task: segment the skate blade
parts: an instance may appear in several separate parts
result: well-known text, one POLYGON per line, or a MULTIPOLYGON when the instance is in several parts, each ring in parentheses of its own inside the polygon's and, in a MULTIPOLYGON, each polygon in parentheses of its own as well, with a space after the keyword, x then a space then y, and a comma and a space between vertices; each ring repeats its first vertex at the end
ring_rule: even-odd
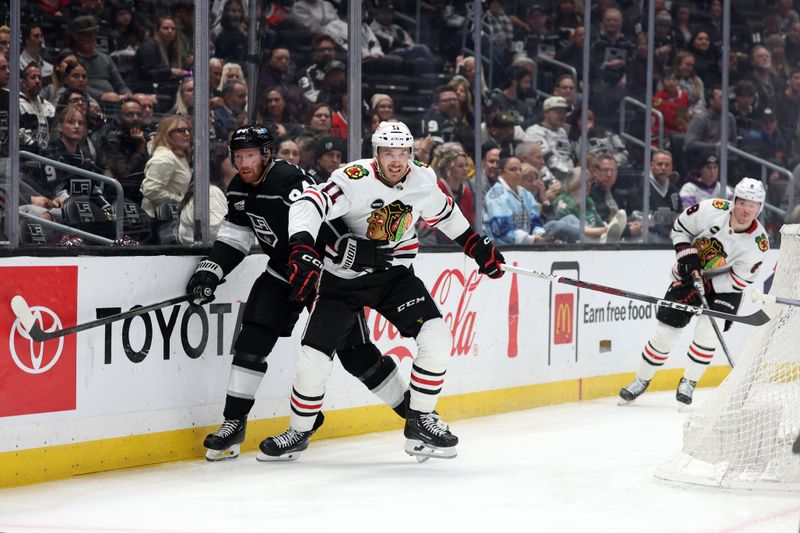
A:
POLYGON ((293 461, 298 459, 302 452, 294 452, 286 454, 279 456, 273 456, 267 455, 259 451, 255 459, 259 462, 280 462, 293 461))
POLYGON ((634 401, 635 403, 636 398, 630 400, 626 400, 620 397, 617 405, 620 406, 626 406, 632 404, 634 401))
POLYGON ((240 445, 236 444, 224 450, 214 450, 208 449, 206 454, 205 459, 210 462, 215 462, 234 459, 238 457, 240 453, 240 445))
POLYGON ((404 450, 408 455, 416 458, 419 463, 422 463, 431 458, 442 459, 454 459, 457 455, 456 447, 443 448, 430 446, 425 444, 419 440, 407 439, 404 450))

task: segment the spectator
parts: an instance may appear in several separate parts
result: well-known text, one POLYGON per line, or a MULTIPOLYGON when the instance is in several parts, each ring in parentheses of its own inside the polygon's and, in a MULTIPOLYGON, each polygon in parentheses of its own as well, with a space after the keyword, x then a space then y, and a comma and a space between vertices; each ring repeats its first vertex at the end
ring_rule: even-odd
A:
POLYGON ((44 37, 41 25, 36 23, 23 26, 22 33, 24 47, 19 59, 19 64, 24 67, 32 63, 38 66, 40 70, 42 79, 48 83, 52 75, 53 69, 53 65, 43 58, 44 42, 44 37))
POLYGON ((441 144, 447 142, 458 142, 464 139, 472 133, 466 126, 462 118, 461 111, 456 93, 451 87, 445 85, 435 88, 436 102, 434 108, 426 113, 423 119, 423 135, 431 135, 435 142, 441 144))
POLYGON ((734 86, 734 100, 730 108, 730 110, 736 120, 737 128, 741 135, 746 136, 748 131, 754 128, 757 119, 760 115, 762 111, 758 107, 757 94, 756 89, 752 82, 743 79, 734 86))
POLYGON ((331 3, 326 0, 298 0, 293 5, 291 11, 290 20, 296 25, 307 31, 314 33, 320 33, 325 26, 331 22, 339 19, 336 9, 331 3))
MULTIPOLYGON (((229 184, 236 174, 236 170, 230 162, 228 146, 220 142, 210 144, 209 169, 209 235, 212 242, 216 240, 222 222, 227 213, 227 199, 225 193, 229 184)), ((194 241, 194 214, 193 187, 189 186, 187 191, 178 208, 179 216, 179 223, 178 236, 181 243, 185 245, 192 245, 194 241)))
POLYGON ((70 22, 68 29, 75 41, 74 48, 82 65, 86 68, 88 75, 88 94, 98 100, 108 102, 119 102, 124 95, 132 93, 121 76, 112 58, 107 54, 95 49, 98 25, 96 20, 92 15, 78 16, 70 22))
POLYGON ((501 157, 511 157, 514 152, 514 148, 517 143, 514 137, 515 131, 515 125, 514 118, 509 114, 504 112, 500 112, 487 117, 488 122, 487 129, 487 134, 484 138, 486 142, 492 142, 499 146, 501 151, 501 157))
POLYGON ((7 25, 2 25, 0 28, 0 54, 4 55, 8 61, 10 58, 10 49, 11 39, 10 35, 11 31, 7 25))
POLYGON ((224 66, 222 60, 213 57, 209 59, 209 77, 210 96, 211 98, 210 103, 214 108, 222 104, 221 97, 221 88, 222 74, 224 66))
POLYGON ((325 66, 325 77, 317 99, 317 103, 331 104, 341 98, 347 91, 346 65, 342 62, 334 59, 325 66))
POLYGON ((775 107, 777 95, 784 90, 784 85, 783 80, 771 72, 772 68, 772 59, 769 51, 765 46, 757 45, 751 49, 751 77, 749 78, 755 85, 758 95, 758 100, 761 106, 773 108, 775 107))
POLYGON ((671 229, 675 219, 682 210, 679 192, 675 185, 677 174, 673 170, 672 156, 670 152, 663 150, 655 150, 652 154, 649 178, 650 193, 649 200, 649 206, 651 215, 650 222, 650 231, 653 236, 650 242, 670 242, 671 229))
POLYGON ((389 95, 381 93, 375 93, 370 100, 370 106, 373 114, 377 116, 379 122, 388 121, 395 119, 394 110, 394 104, 393 100, 389 95))
POLYGON ((551 59, 555 59, 559 43, 559 36, 553 29, 551 25, 548 10, 541 4, 534 4, 526 9, 524 22, 519 25, 515 34, 515 40, 521 43, 526 54, 530 57, 537 58, 535 57, 544 56, 551 59))
POLYGON ((332 172, 339 168, 342 162, 343 155, 347 148, 341 140, 331 136, 322 136, 317 139, 315 146, 315 153, 314 164, 306 173, 317 183, 322 183, 328 180, 332 172))
MULTIPOLYGON (((438 187, 457 204, 472 227, 474 227, 475 205, 475 198, 471 187, 468 182, 469 172, 469 163, 467 155, 459 145, 444 152, 438 162, 436 170, 438 177, 438 187)), ((442 235, 440 240, 440 232, 436 232, 438 242, 444 243, 451 241, 442 235)))
MULTIPOLYGON (((586 186, 586 199, 584 237, 591 241, 604 243, 618 241, 625 227, 627 221, 623 211, 619 211, 610 224, 606 224, 597 211, 594 201, 588 193, 591 186, 591 179, 587 175, 586 186)), ((558 219, 574 226, 575 221, 579 221, 580 213, 579 201, 580 197, 581 173, 580 168, 574 168, 569 174, 565 182, 564 191, 555 200, 555 214, 558 219)))
MULTIPOLYGON (((717 86, 711 89, 708 96, 708 108, 704 114, 693 117, 688 126, 685 147, 686 155, 690 160, 704 154, 715 153, 720 144, 721 132, 721 118, 723 93, 721 87, 717 86)), ((729 142, 736 143, 737 135, 736 121, 729 111, 729 142)))
POLYGON ((98 162, 101 167, 110 171, 112 177, 122 185, 125 198, 140 203, 142 198, 140 188, 144 174, 145 165, 148 159, 147 142, 141 127, 142 109, 140 104, 131 98, 122 102, 119 114, 116 120, 105 127, 100 133, 98 141, 98 162))
POLYGON ((699 30, 693 36, 689 46, 689 50, 695 59, 695 72, 703 81, 707 85, 709 85, 712 77, 716 74, 718 67, 719 54, 713 47, 709 34, 705 31, 699 30))
MULTIPOLYGON (((172 5, 172 11, 177 29, 177 38, 180 43, 181 49, 185 52, 193 50, 194 17, 194 1, 190 0, 173 0, 172 5)), ((181 59, 190 69, 192 61, 190 60, 191 56, 187 56, 181 59)))
POLYGON ((584 26, 580 25, 573 30, 570 36, 569 43, 558 51, 555 59, 576 69, 577 79, 582 79, 583 75, 583 50, 585 34, 584 26))
POLYGON ((151 218, 155 218, 155 210, 158 205, 166 201, 179 202, 186 196, 192 176, 190 165, 191 143, 191 125, 186 117, 174 116, 167 116, 162 119, 153 142, 153 153, 144 170, 144 178, 140 188, 142 196, 142 208, 151 218))
MULTIPOLYGON (((456 74, 464 77, 470 85, 469 93, 473 95, 474 91, 476 70, 474 57, 470 56, 465 57, 459 56, 460 61, 457 67, 456 74)), ((489 92, 484 73, 482 69, 481 73, 480 90, 482 99, 487 98, 489 92)))
POLYGON ((391 0, 376 0, 377 7, 374 18, 370 26, 384 53, 396 55, 406 60, 418 59, 424 61, 433 61, 433 55, 428 47, 423 44, 416 44, 409 33, 400 26, 394 23, 394 7, 391 0))
POLYGON ((488 42, 485 50, 493 53, 491 60, 494 64, 492 70, 494 79, 490 80, 492 87, 499 87, 504 85, 505 80, 506 56, 510 51, 513 38, 513 25, 504 10, 502 0, 488 0, 482 23, 490 42, 493 46, 489 47, 488 42))
POLYGON ((765 44, 771 55, 772 63, 771 73, 784 80, 788 78, 789 72, 791 68, 786 59, 785 50, 786 46, 784 40, 784 38, 779 35, 771 35, 766 39, 765 44))
MULTIPOLYGON (((789 145, 779 129, 776 115, 770 108, 766 108, 761 115, 755 128, 747 132, 743 142, 743 149, 755 155, 780 167, 788 167, 788 161, 789 145)), ((770 173, 770 180, 777 180, 781 175, 773 169, 770 173)), ((748 175, 754 175, 753 171, 744 173, 748 175)), ((752 170, 758 171, 758 167, 752 170)))
MULTIPOLYGON (((132 96, 134 100, 138 102, 142 108, 142 117, 141 126, 147 137, 149 137, 151 133, 154 133, 157 127, 157 121, 155 118, 154 110, 158 100, 156 94, 134 93, 132 96)), ((191 93, 193 94, 193 83, 191 93)))
MULTIPOLYGON (((367 10, 366 4, 362 4, 362 40, 361 57, 362 61, 373 59, 379 59, 384 57, 385 53, 382 48, 379 40, 369 25, 369 14, 367 10)), ((339 47, 345 52, 348 50, 349 31, 345 20, 347 17, 348 2, 339 2, 337 8, 339 17, 323 26, 322 31, 326 34, 331 36, 339 47)))
MULTIPOLYGON (((616 159, 618 166, 623 166, 628 164, 629 154, 620 136, 610 130, 603 128, 597 124, 594 112, 590 109, 588 112, 588 129, 587 133, 589 146, 589 153, 597 157, 604 155, 609 155, 616 159)), ((579 158, 581 151, 581 110, 575 110, 570 117, 569 139, 574 144, 574 161, 579 158)))
POLYGON ((732 199, 733 193, 730 187, 727 187, 727 193, 723 196, 720 182, 719 181, 719 169, 718 158, 714 155, 709 155, 705 160, 701 168, 693 171, 688 174, 686 183, 681 187, 680 192, 681 205, 683 210, 697 204, 706 199, 713 198, 723 198, 732 199))
POLYGON ((796 66, 791 71, 786 88, 783 92, 776 96, 776 105, 775 112, 778 119, 778 124, 784 138, 793 146, 792 153, 798 153, 800 146, 798 146, 798 117, 800 117, 800 67, 796 66))
MULTIPOLYGON (((50 84, 43 88, 42 92, 40 93, 43 98, 55 104, 58 97, 59 90, 65 85, 65 76, 64 72, 69 62, 78 63, 78 58, 73 49, 63 48, 56 57, 50 84)), ((25 65, 21 61, 20 65, 25 65)))
POLYGON ((299 110, 303 104, 303 97, 297 82, 296 74, 292 60, 291 54, 288 48, 276 47, 270 53, 268 62, 259 69, 258 85, 258 95, 264 94, 268 89, 278 88, 282 90, 282 93, 290 109, 299 110))
POLYGON ((568 105, 568 112, 571 112, 580 106, 580 95, 576 95, 576 83, 571 74, 563 74, 558 76, 553 87, 553 96, 559 96, 565 99, 568 105))
POLYGON ((564 126, 568 104, 563 97, 554 96, 546 99, 543 106, 544 116, 542 122, 527 129, 523 140, 535 142, 542 148, 547 166, 557 178, 563 180, 574 166, 571 145, 564 126))
MULTIPOLYGON (((65 90, 70 89, 79 90, 88 94, 89 85, 88 72, 85 66, 78 62, 69 61, 64 71, 65 76, 64 80, 65 84, 56 94, 56 100, 60 99, 61 95, 65 90)), ((90 96, 93 101, 95 99, 90 96)))
POLYGON ((433 142, 430 136, 423 138, 416 138, 414 141, 414 158, 418 161, 430 165, 432 159, 431 157, 433 149, 433 142))
MULTIPOLYGON (((184 78, 179 87, 176 95, 175 104, 167 113, 171 115, 192 116, 193 112, 194 92, 194 78, 184 78)), ((210 129, 213 133, 213 128, 210 129)))
POLYGON ((791 67, 797 67, 800 62, 800 21, 795 21, 790 24, 789 29, 784 42, 785 44, 785 56, 787 61, 791 67))
POLYGON ((634 56, 634 44, 621 33, 623 19, 620 10, 616 8, 611 8, 606 10, 603 16, 601 33, 592 45, 590 53, 591 57, 592 80, 595 85, 593 93, 599 105, 593 105, 594 109, 604 109, 609 115, 603 117, 603 123, 617 125, 619 103, 623 96, 623 90, 626 85, 626 74, 628 67, 634 56))
MULTIPOLYGON (((664 121, 664 136, 669 136, 686 133, 688 126, 690 111, 689 94, 679 86, 677 75, 673 69, 667 69, 663 75, 661 88, 654 96, 653 107, 662 113, 664 121)), ((653 136, 658 133, 658 117, 653 115, 653 136)))
POLYGON ((54 105, 40 97, 42 83, 41 72, 37 64, 31 63, 22 70, 20 80, 19 110, 20 148, 37 153, 43 152, 49 143, 51 129, 55 115, 54 105))
POLYGON ((111 37, 110 50, 113 56, 113 52, 125 52, 133 55, 144 39, 146 32, 140 24, 138 20, 134 18, 134 7, 133 2, 125 0, 112 6, 111 19, 111 37))
POLYGON ((224 62, 231 62, 242 63, 246 57, 248 43, 247 39, 246 26, 244 19, 243 5, 241 0, 228 0, 223 10, 220 23, 221 30, 214 40, 214 56, 223 59, 224 62))
POLYGON ((257 111, 256 123, 261 124, 269 124, 270 131, 273 131, 279 137, 294 137, 299 131, 298 123, 292 123, 293 117, 297 117, 297 111, 291 108, 288 103, 286 94, 282 88, 275 87, 266 91, 257 111))
POLYGON ((501 173, 497 181, 488 192, 485 199, 486 207, 484 230, 489 237, 496 243, 509 244, 534 244, 543 242, 545 238, 545 229, 540 218, 539 208, 532 194, 522 186, 522 163, 516 157, 510 157, 502 160, 500 164, 501 173))
POLYGON ((221 97, 221 92, 226 84, 230 81, 236 81, 245 82, 245 76, 242 67, 236 63, 224 63, 222 67, 221 73, 219 81, 219 85, 217 88, 220 92, 221 97))
POLYGON ((620 210, 618 201, 614 194, 613 190, 617 180, 618 174, 618 166, 617 162, 611 154, 602 154, 597 159, 597 163, 591 168, 592 180, 592 185, 589 194, 594 201, 598 213, 603 220, 611 220, 620 210))
POLYGON ((677 47, 684 50, 688 48, 692 38, 691 21, 691 9, 689 3, 682 1, 674 3, 672 7, 673 12, 672 17, 674 21, 674 30, 676 38, 676 43, 677 47))
POLYGON ((499 162, 500 164, 500 148, 496 143, 490 142, 484 142, 481 148, 481 156, 482 168, 481 172, 482 182, 482 190, 481 198, 485 199, 486 195, 491 188, 497 181, 500 171, 499 162))
POLYGON ((454 90, 458 99, 460 113, 462 120, 467 126, 472 127, 474 123, 474 119, 473 96, 470 85, 468 80, 462 76, 456 75, 448 82, 447 86, 454 90))
POLYGON ((572 32, 578 27, 583 25, 583 19, 582 14, 577 12, 575 2, 575 0, 559 0, 557 4, 556 11, 553 20, 553 28, 561 33, 572 32))
MULTIPOLYGON (((635 54, 629 62, 627 67, 626 78, 626 89, 629 94, 640 101, 644 101, 646 97, 647 82, 647 75, 648 39, 646 33, 640 31, 635 38, 635 54)), ((653 61, 653 78, 655 82, 661 79, 663 71, 663 65, 659 56, 655 55, 653 61)))
POLYGON ((223 105, 214 110, 215 119, 214 124, 217 139, 227 139, 231 132, 246 122, 246 108, 248 99, 247 86, 243 81, 231 80, 223 88, 223 105))
POLYGON ((300 162, 300 152, 297 143, 290 139, 284 139, 278 143, 277 147, 276 157, 284 160, 298 166, 300 162))
POLYGON ((676 54, 675 63, 675 67, 679 88, 687 92, 691 108, 691 117, 697 116, 705 112, 706 108, 705 93, 705 85, 700 77, 694 72, 695 59, 693 55, 686 51, 681 51, 676 54))
POLYGON ((492 95, 491 99, 493 104, 497 106, 501 111, 510 114, 513 118, 514 124, 526 128, 532 126, 536 120, 535 111, 525 102, 525 98, 529 96, 532 91, 533 83, 531 73, 522 67, 512 67, 509 71, 506 83, 502 90, 496 89, 492 95))
POLYGON ((336 56, 335 41, 329 35, 321 34, 314 37, 311 44, 311 54, 312 64, 305 68, 298 82, 299 87, 307 104, 317 104, 319 93, 324 83, 326 75, 325 68, 330 61, 334 60, 336 56))
POLYGON ((177 38, 177 28, 175 20, 171 17, 160 17, 152 37, 147 37, 136 52, 134 59, 134 67, 135 77, 139 80, 135 87, 140 91, 150 94, 156 91, 168 102, 167 109, 175 104, 173 100, 181 80, 192 76, 191 71, 185 70, 182 60, 184 54, 180 42, 177 38))
POLYGON ((322 103, 318 103, 309 110, 303 130, 303 134, 308 135, 317 139, 331 135, 331 108, 328 104, 322 103))
POLYGON ((671 65, 675 55, 677 38, 673 28, 672 17, 668 11, 664 10, 656 13, 654 29, 654 39, 655 55, 662 65, 671 65))

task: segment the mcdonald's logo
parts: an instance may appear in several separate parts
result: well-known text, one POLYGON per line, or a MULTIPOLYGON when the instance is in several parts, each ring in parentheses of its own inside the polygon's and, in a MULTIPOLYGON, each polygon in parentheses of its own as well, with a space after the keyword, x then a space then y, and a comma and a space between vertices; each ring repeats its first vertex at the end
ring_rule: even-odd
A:
POLYGON ((573 320, 574 312, 574 293, 561 293, 555 295, 553 311, 555 315, 553 337, 553 344, 570 344, 573 342, 574 328, 573 320))

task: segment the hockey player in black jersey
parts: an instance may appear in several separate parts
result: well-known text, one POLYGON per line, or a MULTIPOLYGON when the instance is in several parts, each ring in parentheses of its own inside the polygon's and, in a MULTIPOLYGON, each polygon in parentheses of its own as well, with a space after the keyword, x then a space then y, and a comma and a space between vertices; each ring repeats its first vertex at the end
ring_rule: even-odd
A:
MULTIPOLYGON (((301 169, 285 161, 272 158, 273 137, 266 127, 249 126, 235 130, 229 144, 231 160, 238 171, 227 190, 228 212, 209 256, 201 260, 188 283, 187 292, 195 295, 192 304, 199 305, 213 301, 215 288, 249 253, 254 235, 260 247, 269 257, 266 269, 254 282, 244 310, 241 330, 236 340, 224 411, 224 422, 216 431, 205 438, 206 459, 214 461, 239 457, 239 447, 245 436, 247 417, 253 405, 256 392, 267 369, 267 358, 279 337, 290 336, 296 322, 307 301, 290 300, 290 287, 285 276, 289 253, 287 228, 289 207, 311 182, 301 169)), ((407 385, 399 375, 394 360, 383 355, 368 339, 368 330, 362 313, 348 338, 347 346, 338 354, 344 368, 359 379, 404 418, 407 410, 406 392, 407 385)), ((319 255, 356 269, 385 267, 389 265, 388 253, 378 244, 346 238, 330 224, 325 226, 314 246, 319 255)), ((323 416, 320 412, 314 423, 314 431, 322 424, 323 416)))

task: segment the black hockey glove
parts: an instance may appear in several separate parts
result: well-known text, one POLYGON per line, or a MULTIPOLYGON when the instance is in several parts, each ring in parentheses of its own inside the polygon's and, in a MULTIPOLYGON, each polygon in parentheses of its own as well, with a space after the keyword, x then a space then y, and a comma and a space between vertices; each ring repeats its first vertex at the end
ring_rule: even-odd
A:
POLYGON ((224 276, 223 270, 221 266, 208 258, 201 260, 187 285, 186 292, 194 295, 189 304, 196 305, 200 305, 214 301, 214 292, 224 276))
POLYGON ((291 289, 290 296, 291 299, 298 302, 304 302, 310 297, 314 296, 323 265, 319 255, 313 247, 306 244, 299 243, 293 246, 289 255, 287 275, 291 289))
POLYGON ((376 270, 385 270, 392 266, 391 262, 393 249, 387 246, 390 241, 382 240, 373 240, 357 239, 348 237, 340 241, 337 251, 336 263, 345 268, 357 271, 363 271, 368 268, 376 270))
POLYGON ((682 281, 687 282, 693 282, 697 274, 702 274, 702 267, 699 256, 696 249, 692 246, 684 245, 679 249, 676 248, 677 268, 677 272, 682 281))
POLYGON ((478 271, 494 279, 499 278, 505 273, 501 267, 505 262, 503 255, 495 249, 489 238, 474 231, 467 239, 464 245, 464 253, 475 260, 478 266, 478 271))

